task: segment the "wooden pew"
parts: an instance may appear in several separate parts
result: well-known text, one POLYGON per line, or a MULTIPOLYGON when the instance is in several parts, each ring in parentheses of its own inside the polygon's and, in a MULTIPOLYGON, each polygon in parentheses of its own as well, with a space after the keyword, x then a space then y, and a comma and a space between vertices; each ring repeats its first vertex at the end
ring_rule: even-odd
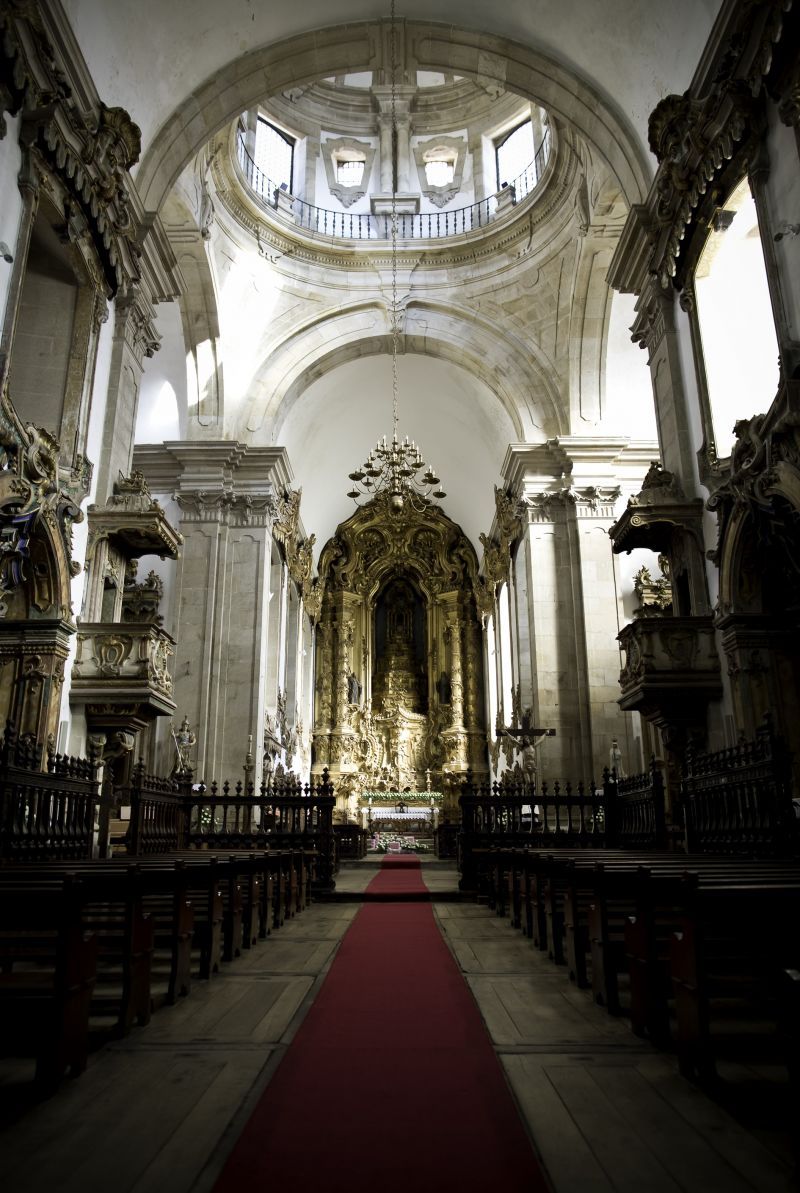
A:
POLYGON ((741 1052, 748 1029, 772 1028, 776 1045, 779 1002, 784 971, 800 965, 800 878, 792 884, 780 881, 703 885, 692 876, 684 879, 685 912, 679 930, 672 935, 670 967, 676 1002, 678 1059, 682 1074, 710 1082, 716 1078, 716 1061, 729 1043, 725 1029, 734 1025, 736 1049, 741 1052))
POLYGON ((142 1027, 149 1022, 151 1014, 151 980, 153 949, 153 924, 143 905, 140 875, 137 867, 128 865, 123 869, 104 862, 61 862, 51 866, 35 863, 20 867, 4 866, 0 871, 0 887, 12 882, 15 886, 33 888, 70 876, 81 881, 83 896, 83 929, 95 936, 97 957, 96 976, 90 1012, 92 1035, 99 1038, 108 1035, 125 1036, 135 1021, 142 1027))
POLYGON ((83 922, 85 889, 74 877, 67 875, 37 884, 6 881, 0 887, 0 1045, 5 1055, 35 1056, 36 1064, 35 1084, 42 1095, 53 1093, 67 1069, 75 1076, 85 1070, 88 1053, 89 1009, 95 982, 97 939, 85 931, 83 922))

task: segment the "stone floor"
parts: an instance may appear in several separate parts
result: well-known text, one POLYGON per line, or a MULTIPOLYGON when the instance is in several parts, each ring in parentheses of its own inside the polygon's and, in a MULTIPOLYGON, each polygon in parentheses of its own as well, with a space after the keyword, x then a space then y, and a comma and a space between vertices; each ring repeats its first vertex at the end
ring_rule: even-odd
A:
MULTIPOLYGON (((226 1156, 312 1000, 359 905, 353 897, 365 889, 380 863, 370 859, 343 867, 336 884, 343 900, 314 905, 209 983, 196 983, 189 999, 158 1012, 149 1026, 94 1055, 83 1078, 65 1083, 55 1098, 39 1106, 27 1106, 18 1064, 0 1063, 0 1168, 4 1193, 107 1193, 208 1193, 226 1156)), ((453 900, 456 878, 453 865, 425 858, 423 872, 442 931, 473 992, 555 1193, 629 1193, 783 1191, 793 1189, 783 1140, 753 1135, 678 1075, 674 1062, 634 1037, 623 1022, 609 1017, 522 937, 482 906, 453 900)), ((444 1174, 431 1175, 430 1188, 446 1189, 444 1174)), ((334 1091, 318 1091, 322 1104, 334 1091)))

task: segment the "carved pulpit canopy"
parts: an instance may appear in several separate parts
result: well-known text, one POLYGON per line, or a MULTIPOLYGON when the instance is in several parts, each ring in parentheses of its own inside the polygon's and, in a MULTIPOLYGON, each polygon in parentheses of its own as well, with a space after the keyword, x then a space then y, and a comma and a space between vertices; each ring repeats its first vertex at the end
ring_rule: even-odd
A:
POLYGON ((152 554, 165 558, 177 559, 183 540, 181 534, 173 528, 159 502, 152 498, 142 472, 133 471, 127 478, 120 474, 113 493, 104 506, 89 506, 89 556, 93 553, 96 544, 103 539, 110 539, 125 558, 130 559, 152 554))

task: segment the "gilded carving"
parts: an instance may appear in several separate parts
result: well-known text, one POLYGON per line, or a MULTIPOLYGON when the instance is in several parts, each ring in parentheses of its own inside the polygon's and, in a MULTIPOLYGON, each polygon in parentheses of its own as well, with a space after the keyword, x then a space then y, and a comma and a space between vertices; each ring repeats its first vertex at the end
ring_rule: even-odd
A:
POLYGON ((393 510, 384 494, 359 509, 324 547, 320 557, 319 589, 322 595, 316 646, 317 654, 314 744, 316 765, 324 760, 352 777, 355 787, 422 790, 426 770, 440 779, 446 769, 459 774, 471 764, 486 769, 485 745, 476 725, 483 676, 478 648, 478 615, 472 589, 478 584, 476 553, 458 527, 433 505, 393 510))

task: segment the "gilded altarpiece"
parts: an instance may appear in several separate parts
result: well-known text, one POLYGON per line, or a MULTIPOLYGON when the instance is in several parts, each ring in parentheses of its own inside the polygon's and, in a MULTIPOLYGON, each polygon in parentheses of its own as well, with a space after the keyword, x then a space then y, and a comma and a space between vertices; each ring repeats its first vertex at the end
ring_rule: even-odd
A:
POLYGON ((386 495, 379 495, 343 523, 321 553, 319 568, 323 596, 316 638, 315 724, 313 737, 314 771, 329 767, 343 811, 367 790, 441 790, 455 799, 461 778, 468 768, 479 774, 487 773, 480 629, 474 593, 480 586, 476 553, 457 525, 430 503, 393 510, 386 495))

